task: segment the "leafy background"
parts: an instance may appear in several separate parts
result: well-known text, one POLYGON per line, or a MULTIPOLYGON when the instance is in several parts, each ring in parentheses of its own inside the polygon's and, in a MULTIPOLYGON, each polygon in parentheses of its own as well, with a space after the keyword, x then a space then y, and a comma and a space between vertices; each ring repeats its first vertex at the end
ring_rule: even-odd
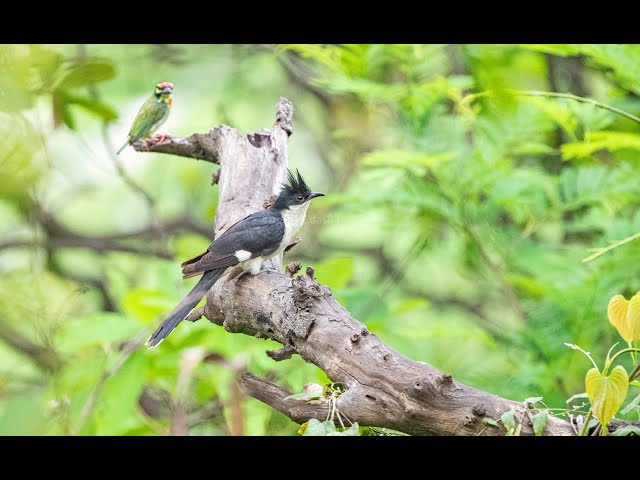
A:
MULTIPOLYGON (((4 45, 0 46, 0 237, 0 434, 164 435, 189 432, 194 435, 297 435, 298 426, 260 402, 243 396, 233 379, 246 368, 299 393, 306 382, 328 383, 325 373, 298 358, 276 364, 263 354, 276 344, 222 331, 205 321, 182 325, 157 349, 133 348, 194 283, 181 280, 177 264, 208 246, 218 189, 210 186, 211 164, 126 149, 118 159, 112 154, 122 143, 134 114, 159 80, 175 83, 174 110, 162 130, 181 137, 225 123, 247 133, 272 125, 278 96, 287 96, 295 104, 295 133, 290 140, 291 166, 299 168, 314 188, 330 195, 311 206, 300 244, 286 258, 315 266, 319 281, 328 284, 348 310, 399 352, 452 373, 459 381, 517 400, 540 395, 550 407, 563 408, 568 397, 583 392, 588 360, 563 344, 576 342, 599 360, 619 337, 607 322, 606 303, 617 292, 628 297, 640 289, 638 246, 633 242, 584 265, 589 250, 640 231, 638 183, 640 138, 637 123, 592 105, 561 99, 513 95, 513 90, 557 91, 589 97, 635 114, 640 114, 640 46, 628 45, 4 45)), ((638 419, 637 407, 626 418, 638 419)))

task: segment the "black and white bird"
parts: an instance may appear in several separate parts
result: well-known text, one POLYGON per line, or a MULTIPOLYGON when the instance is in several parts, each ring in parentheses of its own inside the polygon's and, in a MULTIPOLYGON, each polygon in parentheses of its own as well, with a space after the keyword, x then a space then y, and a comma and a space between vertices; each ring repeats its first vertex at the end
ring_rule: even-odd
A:
POLYGON ((183 279, 203 274, 200 280, 181 302, 173 310, 146 342, 149 348, 154 348, 162 342, 181 321, 185 319, 216 281, 230 271, 230 278, 245 272, 255 275, 260 272, 262 263, 283 252, 305 221, 306 213, 311 199, 325 195, 311 191, 298 171, 296 177, 288 170, 289 184, 285 184, 271 207, 249 215, 228 228, 220 237, 214 240, 205 252, 183 263, 182 267, 183 279))

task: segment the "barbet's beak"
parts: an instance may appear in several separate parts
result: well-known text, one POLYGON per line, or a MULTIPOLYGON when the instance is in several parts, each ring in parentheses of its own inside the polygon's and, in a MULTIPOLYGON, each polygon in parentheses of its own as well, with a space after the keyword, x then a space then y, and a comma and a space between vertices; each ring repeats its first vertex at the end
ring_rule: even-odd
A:
POLYGON ((164 94, 167 93, 171 94, 172 92, 172 88, 168 87, 166 87, 162 89, 161 92, 162 93, 164 94))
POLYGON ((310 194, 309 199, 310 200, 317 197, 325 196, 325 194, 324 193, 314 192, 310 194))

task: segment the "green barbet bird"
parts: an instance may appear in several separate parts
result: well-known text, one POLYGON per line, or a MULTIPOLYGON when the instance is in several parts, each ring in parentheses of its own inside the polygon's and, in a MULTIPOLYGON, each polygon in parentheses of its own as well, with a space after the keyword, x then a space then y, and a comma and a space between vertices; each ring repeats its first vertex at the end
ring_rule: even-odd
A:
POLYGON ((141 139, 145 139, 145 145, 148 151, 150 145, 163 142, 166 137, 165 135, 160 135, 153 139, 148 138, 167 120, 172 106, 173 83, 169 82, 161 82, 156 85, 154 94, 147 99, 138 112, 128 134, 127 142, 118 150, 117 155, 128 146, 141 139))

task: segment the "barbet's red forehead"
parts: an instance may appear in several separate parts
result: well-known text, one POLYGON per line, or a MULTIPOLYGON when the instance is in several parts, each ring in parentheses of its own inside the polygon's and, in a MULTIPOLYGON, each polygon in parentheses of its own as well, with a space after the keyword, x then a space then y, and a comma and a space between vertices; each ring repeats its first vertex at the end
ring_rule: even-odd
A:
POLYGON ((159 88, 164 88, 169 87, 169 88, 173 89, 174 87, 173 83, 169 82, 160 82, 158 85, 159 88))

